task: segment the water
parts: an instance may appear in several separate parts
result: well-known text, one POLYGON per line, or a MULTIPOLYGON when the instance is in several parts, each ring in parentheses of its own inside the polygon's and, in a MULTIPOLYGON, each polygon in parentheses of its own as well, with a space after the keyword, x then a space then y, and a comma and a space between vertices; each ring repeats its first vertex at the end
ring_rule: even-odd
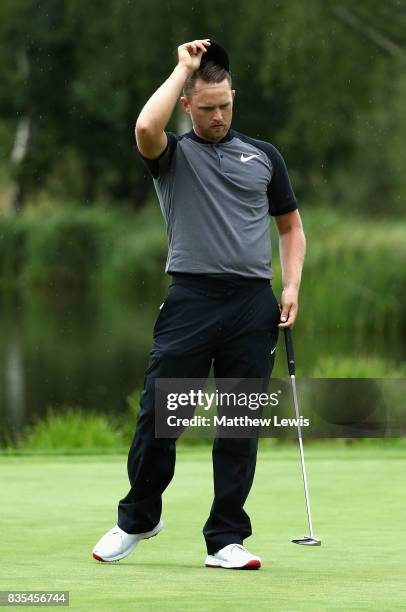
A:
MULTIPOLYGON (((150 301, 126 302, 112 298, 103 301, 81 297, 57 296, 51 299, 32 298, 23 300, 14 297, 3 298, 0 307, 0 443, 4 444, 6 436, 15 439, 16 435, 45 415, 48 406, 62 409, 67 406, 76 406, 102 413, 118 414, 128 410, 127 398, 134 390, 142 388, 144 371, 147 365, 154 323, 164 296, 158 295, 150 301)), ((294 330, 297 370, 297 375, 310 376, 313 369, 323 355, 358 356, 402 357, 403 347, 385 344, 385 338, 356 336, 339 328, 327 331, 309 331, 300 319, 294 330)), ((274 376, 283 377, 287 375, 283 341, 281 336, 274 371, 274 376)))

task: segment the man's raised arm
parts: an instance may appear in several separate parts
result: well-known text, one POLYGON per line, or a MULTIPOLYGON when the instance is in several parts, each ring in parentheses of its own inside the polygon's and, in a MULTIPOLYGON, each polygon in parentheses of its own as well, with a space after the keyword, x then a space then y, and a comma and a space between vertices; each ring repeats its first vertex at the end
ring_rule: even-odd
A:
POLYGON ((178 63, 170 76, 149 99, 143 108, 137 120, 135 130, 137 145, 141 154, 148 159, 155 159, 164 151, 167 145, 167 137, 164 131, 182 91, 185 82, 189 75, 199 68, 202 55, 206 52, 206 46, 210 46, 210 41, 206 39, 186 43, 178 47, 178 63))

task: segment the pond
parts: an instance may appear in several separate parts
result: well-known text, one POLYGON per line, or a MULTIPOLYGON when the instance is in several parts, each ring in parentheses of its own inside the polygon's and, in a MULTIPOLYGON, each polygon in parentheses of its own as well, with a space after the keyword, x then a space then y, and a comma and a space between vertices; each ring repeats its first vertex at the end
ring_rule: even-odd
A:
MULTIPOLYGON (((164 296, 160 294, 149 300, 125 301, 112 297, 102 300, 81 296, 77 297, 59 295, 49 299, 34 297, 22 299, 15 296, 3 297, 0 307, 0 444, 4 444, 6 437, 12 439, 27 426, 45 415, 48 406, 62 409, 68 406, 77 406, 87 410, 111 414, 117 414, 128 410, 127 397, 137 389, 141 389, 151 343, 153 326, 164 296)), ((298 377, 311 376, 314 369, 325 356, 350 357, 354 358, 375 356, 385 360, 404 358, 404 349, 399 338, 399 345, 386 342, 384 337, 373 335, 357 335, 338 327, 326 330, 309 329, 303 318, 298 320, 294 333, 298 377)), ((283 339, 281 334, 273 376, 285 377, 287 373, 283 339)))

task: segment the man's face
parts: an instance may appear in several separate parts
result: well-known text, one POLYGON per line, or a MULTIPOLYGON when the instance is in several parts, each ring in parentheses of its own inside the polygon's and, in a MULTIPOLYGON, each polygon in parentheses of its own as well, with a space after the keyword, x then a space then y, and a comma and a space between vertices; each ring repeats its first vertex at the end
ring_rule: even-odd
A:
POLYGON ((181 103, 185 110, 191 117, 194 129, 199 136, 211 142, 218 142, 225 136, 231 126, 233 105, 233 101, 235 94, 235 90, 231 90, 228 80, 226 79, 220 83, 207 83, 197 78, 190 101, 187 97, 181 97, 181 103))

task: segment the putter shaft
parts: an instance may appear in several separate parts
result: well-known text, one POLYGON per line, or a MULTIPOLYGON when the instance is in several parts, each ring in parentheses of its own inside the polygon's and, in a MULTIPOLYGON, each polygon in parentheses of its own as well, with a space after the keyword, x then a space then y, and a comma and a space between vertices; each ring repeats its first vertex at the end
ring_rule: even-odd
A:
POLYGON ((307 512, 310 535, 311 538, 314 538, 312 522, 311 512, 306 470, 304 458, 304 451, 301 431, 300 422, 300 417, 298 404, 296 384, 295 376, 293 373, 291 376, 292 390, 294 402, 295 414, 297 422, 298 438, 300 452, 301 464, 304 488, 305 497, 307 512))
POLYGON ((320 545, 321 541, 316 538, 313 533, 313 529, 307 478, 304 456, 304 452, 300 422, 300 418, 295 375, 295 364, 292 335, 290 328, 284 328, 286 351, 287 355, 288 367, 291 381, 297 427, 301 464, 305 497, 310 536, 306 536, 301 539, 293 540, 294 543, 312 545, 320 545))

